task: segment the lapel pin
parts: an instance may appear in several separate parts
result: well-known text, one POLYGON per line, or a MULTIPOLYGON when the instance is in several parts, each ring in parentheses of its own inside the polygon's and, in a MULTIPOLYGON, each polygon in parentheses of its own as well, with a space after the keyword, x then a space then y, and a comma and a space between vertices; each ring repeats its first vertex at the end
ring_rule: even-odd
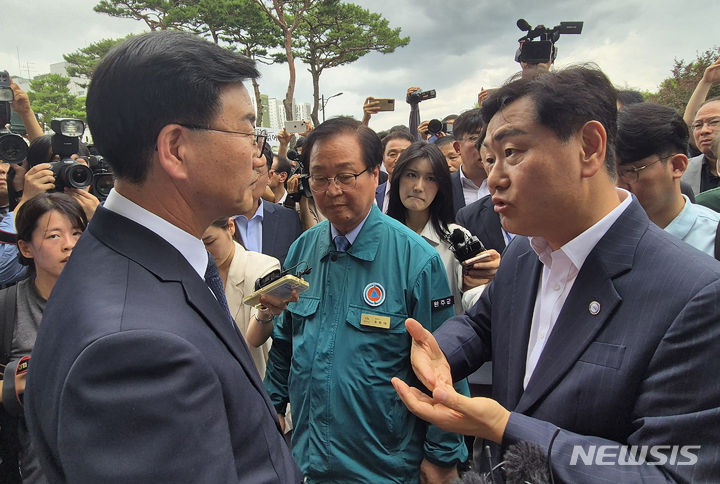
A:
POLYGON ((592 301, 589 305, 589 310, 590 314, 594 316, 600 313, 601 307, 600 303, 596 301, 592 301))

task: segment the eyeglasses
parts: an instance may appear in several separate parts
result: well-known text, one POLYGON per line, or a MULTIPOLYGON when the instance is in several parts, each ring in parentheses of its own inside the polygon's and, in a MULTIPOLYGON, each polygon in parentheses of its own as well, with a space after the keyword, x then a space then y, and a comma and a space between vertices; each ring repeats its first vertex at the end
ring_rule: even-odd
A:
POLYGON ((640 173, 647 168, 674 155, 668 155, 664 157, 660 157, 656 160, 640 166, 625 168, 618 168, 618 176, 626 183, 630 183, 630 184, 638 182, 640 173))
POLYGON ((706 123, 710 129, 715 130, 720 128, 720 117, 716 117, 705 120, 699 120, 693 123, 690 127, 694 130, 701 130, 706 123))
POLYGON ((334 177, 329 177, 314 175, 309 175, 309 181, 310 189, 315 192, 322 192, 328 190, 330 185, 330 179, 334 182, 336 187, 343 189, 347 189, 354 188, 358 176, 368 171, 369 168, 366 169, 358 173, 342 173, 338 174, 334 177))
POLYGON ((241 135, 253 137, 253 141, 256 146, 262 148, 267 138, 267 135, 265 131, 257 130, 253 133, 249 133, 227 130, 213 128, 190 124, 177 123, 184 127, 193 130, 202 130, 241 135))

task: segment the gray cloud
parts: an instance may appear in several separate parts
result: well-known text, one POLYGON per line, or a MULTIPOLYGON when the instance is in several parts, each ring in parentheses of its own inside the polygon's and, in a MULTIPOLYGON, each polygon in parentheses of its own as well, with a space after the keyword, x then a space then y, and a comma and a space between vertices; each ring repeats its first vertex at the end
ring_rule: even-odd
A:
MULTIPOLYGON (((517 18, 525 18, 531 25, 542 24, 551 27, 562 21, 581 20, 586 23, 580 36, 561 36, 557 65, 585 62, 596 62, 616 85, 653 91, 670 72, 674 58, 692 60, 698 53, 719 44, 716 33, 720 4, 717 0, 696 0, 690 4, 669 0, 606 0, 602 2, 570 0, 537 1, 457 0, 443 3, 405 0, 356 0, 357 4, 382 14, 411 38, 410 45, 387 55, 372 53, 353 64, 326 71, 321 79, 321 92, 327 95, 343 92, 342 96, 332 99, 327 106, 328 117, 343 114, 362 115, 362 103, 367 96, 403 98, 410 85, 437 90, 438 98, 421 104, 422 118, 439 117, 473 107, 479 89, 497 86, 519 69, 513 58, 521 32, 515 25, 517 18)), ((103 38, 114 38, 145 30, 141 22, 114 18, 92 11, 97 0, 77 0, 71 3, 46 0, 11 0, 4 3, 0 27, 4 39, 0 49, 0 67, 18 72, 18 49, 22 62, 31 62, 31 74, 46 72, 50 63, 62 61, 62 56, 103 38)), ((283 97, 287 86, 287 66, 262 66, 261 90, 272 97, 283 97)), ((407 121, 407 108, 403 102, 397 102, 397 112, 380 114, 373 119, 371 126, 380 130, 407 121)), ((311 102, 312 96, 310 76, 299 64, 296 99, 311 102)))

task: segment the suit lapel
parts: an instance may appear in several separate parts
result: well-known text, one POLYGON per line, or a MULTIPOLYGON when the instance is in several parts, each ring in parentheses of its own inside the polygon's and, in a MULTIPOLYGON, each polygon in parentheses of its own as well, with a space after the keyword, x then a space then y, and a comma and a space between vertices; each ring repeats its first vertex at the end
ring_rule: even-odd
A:
POLYGON ((523 392, 523 381, 525 370, 527 349, 534 306, 541 268, 541 264, 534 251, 530 249, 523 254, 519 256, 513 281, 512 294, 512 306, 508 320, 514 323, 509 324, 509 350, 506 356, 508 360, 507 391, 507 400, 503 403, 512 409, 519 400, 523 392))
MULTIPOLYGON (((632 269, 634 250, 649 224, 647 217, 637 201, 633 200, 631 204, 592 250, 585 261, 577 277, 555 324, 529 382, 515 410, 519 412, 526 412, 552 389, 574 365, 615 311, 622 299, 615 288, 613 279, 632 269)), ((527 344, 523 356, 527 354, 527 344)))
POLYGON ((265 391, 256 368, 244 340, 232 323, 228 321, 227 316, 203 280, 177 249, 153 232, 131 220, 117 214, 102 207, 98 207, 88 228, 96 238, 109 247, 140 265, 164 282, 177 282, 182 284, 187 301, 204 320, 210 328, 224 344, 239 363, 247 377, 263 396, 270 411, 274 415, 275 411, 265 391), (116 234, 134 234, 131 236, 120 236, 116 234))
POLYGON ((277 233, 279 229, 277 221, 275 217, 275 208, 272 203, 264 202, 263 205, 262 240, 262 253, 272 255, 276 258, 276 251, 277 233))

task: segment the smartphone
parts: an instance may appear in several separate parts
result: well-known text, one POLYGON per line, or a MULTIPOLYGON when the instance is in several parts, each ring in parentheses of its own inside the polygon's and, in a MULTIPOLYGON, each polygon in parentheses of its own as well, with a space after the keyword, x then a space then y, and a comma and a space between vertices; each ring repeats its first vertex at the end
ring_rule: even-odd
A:
POLYGON ((284 126, 285 130, 289 133, 301 133, 306 131, 307 127, 303 121, 285 121, 284 126))
POLYGON ((293 275, 286 275, 273 282, 255 291, 251 294, 243 299, 243 303, 258 308, 263 305, 259 301, 261 295, 270 294, 284 299, 289 297, 294 288, 300 294, 309 288, 308 282, 293 275))
POLYGON ((383 111, 394 111, 395 105, 395 99, 389 98, 376 98, 378 99, 374 99, 374 101, 379 103, 380 109, 378 110, 383 111))
POLYGON ((474 257, 471 258, 462 262, 462 265, 467 267, 472 265, 475 263, 490 257, 491 253, 488 251, 484 251, 474 257))

